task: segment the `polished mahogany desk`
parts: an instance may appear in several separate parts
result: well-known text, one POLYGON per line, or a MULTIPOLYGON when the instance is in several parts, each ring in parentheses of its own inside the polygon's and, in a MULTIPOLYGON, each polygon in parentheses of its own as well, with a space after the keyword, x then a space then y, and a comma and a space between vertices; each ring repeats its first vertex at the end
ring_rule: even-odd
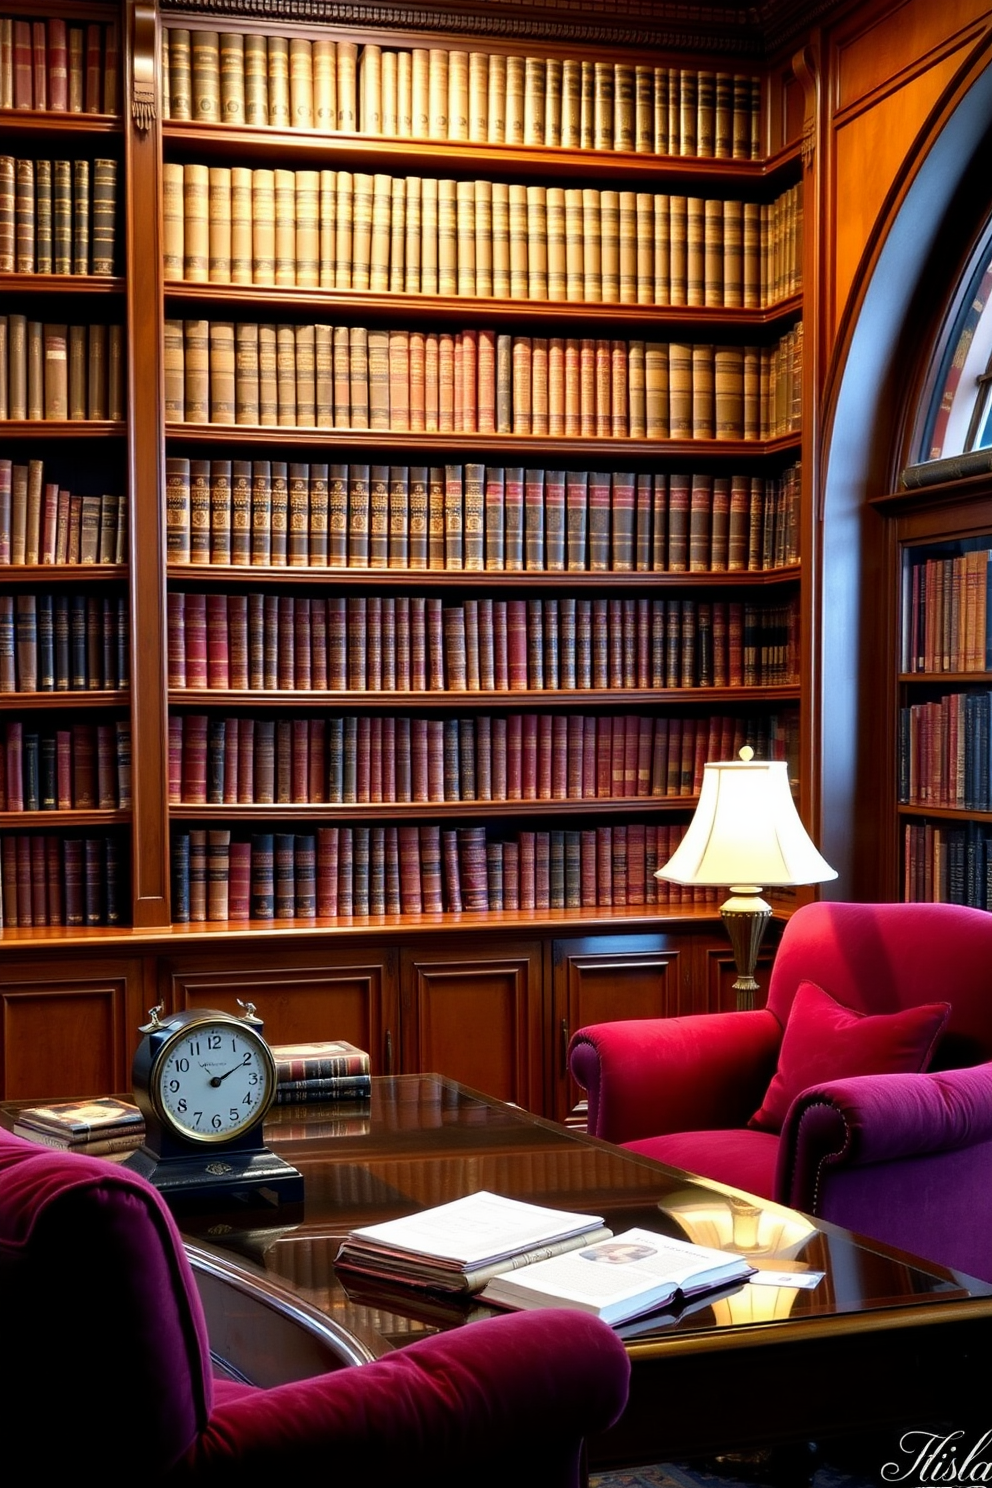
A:
MULTIPOLYGON (((760 1269, 825 1272, 813 1290, 749 1285, 626 1338, 633 1368, 630 1405, 618 1426, 589 1445, 593 1468, 881 1428, 908 1428, 943 1419, 965 1429, 985 1410, 988 1362, 992 1354, 992 1287, 795 1213, 633 1156, 433 1075, 377 1079, 369 1106, 277 1108, 266 1134, 271 1146, 304 1173, 307 1192, 302 1211, 180 1218, 202 1283, 214 1341, 220 1324, 229 1350, 241 1348, 249 1376, 272 1382, 286 1362, 265 1357, 268 1346, 254 1303, 263 1294, 271 1316, 343 1326, 354 1339, 352 1358, 373 1357, 439 1328, 465 1325, 490 1312, 476 1302, 451 1303, 405 1289, 389 1292, 337 1276, 333 1265, 340 1239, 354 1226, 405 1214, 482 1188, 552 1206, 601 1214, 616 1232, 637 1225, 746 1253, 760 1269)), ((327 1365, 317 1345, 303 1344, 298 1372, 327 1365)))

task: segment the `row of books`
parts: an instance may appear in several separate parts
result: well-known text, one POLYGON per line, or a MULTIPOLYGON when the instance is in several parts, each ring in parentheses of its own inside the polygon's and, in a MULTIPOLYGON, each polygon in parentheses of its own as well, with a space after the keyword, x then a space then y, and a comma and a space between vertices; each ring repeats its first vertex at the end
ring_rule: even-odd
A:
POLYGON ((327 38, 213 32, 171 27, 163 32, 163 100, 166 118, 206 123, 336 131, 386 137, 625 151, 752 160, 760 156, 760 79, 750 75, 572 57, 511 55, 437 47, 403 50, 327 38))
POLYGON ((32 593, 0 594, 0 693, 22 693, 103 690, 124 691, 130 684, 130 630, 127 598, 107 595, 32 593))
POLYGON ((0 272, 109 276, 115 273, 117 160, 104 158, 67 160, 23 159, 0 154, 0 272))
POLYGON ((74 723, 69 728, 40 730, 25 725, 22 719, 8 720, 3 727, 4 748, 0 752, 0 811, 21 811, 130 808, 131 802, 131 737, 129 720, 96 724, 74 723))
POLYGON ((340 170, 228 167, 166 161, 163 167, 163 234, 165 280, 542 301, 764 308, 800 290, 802 257, 802 194, 798 183, 769 204, 605 188, 392 176, 340 170))
POLYGON ((111 1097, 92 1100, 76 1100, 20 1109, 14 1124, 14 1133, 40 1144, 99 1156, 128 1151, 141 1144, 146 1128, 138 1107, 111 1097))
POLYGON ((668 860, 684 833, 685 826, 629 823, 579 830, 518 833, 510 840, 487 839, 485 827, 443 829, 439 826, 327 827, 312 833, 257 833, 240 841, 227 829, 174 830, 172 838, 172 911, 175 922, 309 919, 388 914, 439 914, 447 912, 634 906, 661 903, 714 903, 716 890, 683 888, 654 879, 654 869, 668 860))
POLYGON ((69 564, 121 564, 127 560, 127 505, 124 495, 77 493, 44 478, 44 461, 33 458, 22 464, 0 456, 0 565, 69 564))
POLYGON ((83 325, 45 324, 18 313, 0 314, 0 420, 122 420, 125 415, 124 380, 124 328, 120 325, 95 324, 83 325))
POLYGON ((493 802, 684 797, 699 793, 705 761, 736 758, 741 746, 749 744, 759 758, 785 758, 794 751, 796 718, 792 715, 715 715, 708 717, 526 713, 458 718, 353 715, 274 719, 172 712, 169 717, 169 805, 250 804, 493 802))
POLYGON ((63 18, 33 19, 5 16, 0 17, 0 108, 73 113, 115 114, 119 109, 120 60, 117 22, 73 24, 63 18))
POLYGON ((170 690, 501 693, 540 690, 792 685, 798 678, 798 610, 796 600, 755 602, 633 598, 468 600, 447 605, 438 597, 361 595, 323 599, 274 593, 226 594, 170 590, 168 597, 168 665, 170 690))
POLYGON ((0 928, 120 925, 126 923, 128 900, 128 867, 125 845, 118 835, 86 836, 46 833, 20 833, 0 832, 0 928))
POLYGON ((967 672, 992 670, 992 606, 989 602, 989 589, 992 584, 992 549, 982 548, 954 555, 941 555, 907 563, 904 569, 902 671, 907 672, 967 672))
MULTIPOLYGON (((169 563, 441 571, 600 571, 679 572, 767 570, 798 561, 800 465, 789 466, 779 477, 548 469, 464 464, 425 466, 166 457, 167 553, 169 563)), ((3 562, 3 465, 0 461, 0 558, 3 562)))
POLYGON ((276 1104, 286 1105, 327 1101, 342 1102, 368 1101, 371 1095, 371 1065, 369 1053, 345 1040, 329 1040, 320 1042, 270 1046, 276 1065, 276 1104))
POLYGON ((937 902, 957 904, 992 911, 992 827, 977 822, 955 827, 946 823, 908 822, 904 829, 904 899, 908 902, 937 902))
POLYGON ((992 726, 992 692, 956 693, 899 709, 899 762, 898 785, 900 803, 985 811, 992 809, 992 791, 989 737, 992 726))
POLYGON ((454 333, 372 327, 166 319, 164 331, 165 403, 167 421, 414 432, 509 433, 520 435, 613 438, 752 440, 784 436, 800 428, 803 327, 799 324, 767 347, 597 338, 521 336, 474 328, 454 333))

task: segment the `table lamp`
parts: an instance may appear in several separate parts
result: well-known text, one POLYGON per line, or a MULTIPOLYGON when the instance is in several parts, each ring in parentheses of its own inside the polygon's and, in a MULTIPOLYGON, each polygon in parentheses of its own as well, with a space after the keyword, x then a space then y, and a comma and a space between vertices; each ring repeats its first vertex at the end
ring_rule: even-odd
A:
POLYGON ((745 745, 738 760, 705 764, 698 806, 678 850, 654 876, 685 885, 728 886, 732 894, 720 907, 734 950, 737 978, 734 984, 738 1008, 752 1008, 757 985, 753 974, 762 937, 772 910, 761 896, 762 888, 823 882, 837 876, 812 843, 799 818, 791 794, 785 761, 754 761, 753 751, 745 745))

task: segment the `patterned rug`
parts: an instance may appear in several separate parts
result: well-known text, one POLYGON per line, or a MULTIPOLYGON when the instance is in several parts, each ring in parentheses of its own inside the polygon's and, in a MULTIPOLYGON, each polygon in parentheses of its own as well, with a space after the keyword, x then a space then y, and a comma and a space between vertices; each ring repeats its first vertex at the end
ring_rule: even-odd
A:
MULTIPOLYGON (((697 1465, 681 1463, 663 1463, 611 1472, 591 1473, 589 1479, 589 1488, 782 1488, 783 1477, 772 1474, 762 1475, 760 1469, 741 1477, 705 1470, 697 1465)), ((811 1488, 877 1488, 879 1479, 867 1470, 846 1470, 823 1464, 816 1467, 810 1479, 811 1488)), ((800 1481, 797 1476, 792 1483, 800 1481)))

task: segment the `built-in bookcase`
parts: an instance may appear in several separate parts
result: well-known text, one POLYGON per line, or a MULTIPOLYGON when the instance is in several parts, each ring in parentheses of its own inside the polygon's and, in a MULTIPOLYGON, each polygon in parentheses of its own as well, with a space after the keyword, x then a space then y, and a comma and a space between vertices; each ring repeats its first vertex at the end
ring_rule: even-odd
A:
POLYGON ((117 5, 40 5, 0 16, 0 103, 3 137, 0 171, 0 723, 3 739, 0 797, 0 863, 4 928, 46 931, 130 923, 131 753, 125 366, 123 159, 120 34, 117 5))

